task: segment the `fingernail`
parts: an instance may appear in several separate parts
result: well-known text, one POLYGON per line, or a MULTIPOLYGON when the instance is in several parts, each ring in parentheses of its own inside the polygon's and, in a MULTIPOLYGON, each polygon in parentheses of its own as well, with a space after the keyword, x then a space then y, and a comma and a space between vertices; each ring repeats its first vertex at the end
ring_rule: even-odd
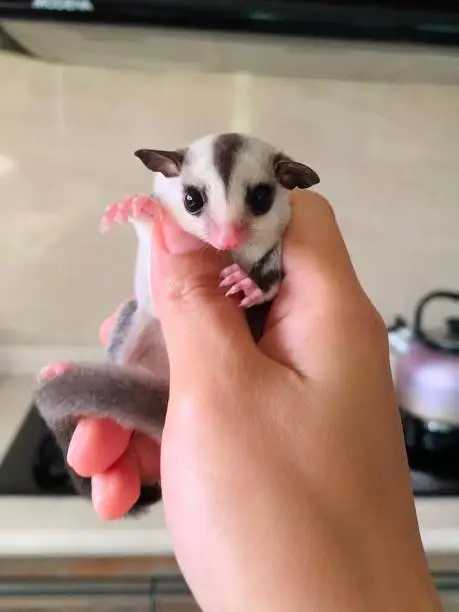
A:
POLYGON ((174 255, 180 255, 196 251, 203 247, 203 242, 194 236, 184 231, 170 215, 166 211, 161 210, 158 221, 155 225, 156 237, 159 247, 174 255))

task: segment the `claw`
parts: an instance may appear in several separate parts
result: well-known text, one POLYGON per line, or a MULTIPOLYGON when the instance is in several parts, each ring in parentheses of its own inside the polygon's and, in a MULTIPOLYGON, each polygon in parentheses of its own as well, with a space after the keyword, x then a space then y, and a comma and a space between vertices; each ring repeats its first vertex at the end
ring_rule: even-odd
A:
POLYGON ((131 196, 113 204, 108 206, 105 210, 100 223, 100 229, 103 234, 115 223, 126 223, 130 217, 134 219, 138 219, 142 217, 153 217, 157 209, 157 204, 149 195, 138 195, 131 196))
POLYGON ((238 264, 233 264, 222 270, 221 274, 220 272, 220 277, 224 279, 231 275, 235 273, 246 274, 238 264))

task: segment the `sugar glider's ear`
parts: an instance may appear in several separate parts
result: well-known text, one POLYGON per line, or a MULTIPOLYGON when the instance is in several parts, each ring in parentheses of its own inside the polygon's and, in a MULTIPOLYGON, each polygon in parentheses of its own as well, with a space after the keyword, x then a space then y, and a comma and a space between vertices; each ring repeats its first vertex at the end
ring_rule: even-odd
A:
POLYGON ((180 175, 185 155, 183 150, 168 151, 145 149, 139 149, 133 154, 140 159, 147 168, 154 172, 159 172, 168 177, 176 177, 180 175))
POLYGON ((309 167, 299 162, 293 160, 282 154, 279 154, 274 160, 274 168, 276 177, 279 183, 285 188, 289 190, 292 190, 296 188, 302 189, 306 189, 320 182, 320 179, 317 173, 309 167))

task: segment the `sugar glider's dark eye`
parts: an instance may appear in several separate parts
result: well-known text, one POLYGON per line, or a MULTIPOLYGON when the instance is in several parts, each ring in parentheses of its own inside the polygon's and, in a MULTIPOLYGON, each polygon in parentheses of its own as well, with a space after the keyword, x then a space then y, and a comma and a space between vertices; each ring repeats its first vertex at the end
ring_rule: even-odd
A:
POLYGON ((191 214, 198 217, 201 213, 204 207, 205 200, 204 196, 198 188, 189 186, 184 189, 184 205, 186 210, 191 214))
POLYGON ((260 216, 266 214, 271 209, 274 199, 274 187, 269 184, 260 183, 260 184, 247 188, 246 201, 249 209, 253 215, 260 216))

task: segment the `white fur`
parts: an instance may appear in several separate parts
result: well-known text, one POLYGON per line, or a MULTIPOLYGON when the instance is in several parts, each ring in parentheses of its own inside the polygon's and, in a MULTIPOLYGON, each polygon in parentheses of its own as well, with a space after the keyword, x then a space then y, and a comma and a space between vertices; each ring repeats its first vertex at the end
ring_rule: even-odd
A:
POLYGON ((154 316, 155 314, 154 305, 152 302, 150 294, 151 262, 151 232, 148 224, 138 221, 134 221, 133 224, 137 234, 138 240, 138 247, 136 261, 134 287, 139 310, 148 312, 154 316))
POLYGON ((142 339, 152 320, 156 318, 155 309, 150 290, 151 246, 150 228, 149 224, 131 219, 130 220, 138 236, 138 244, 135 270, 134 289, 137 302, 137 308, 135 312, 131 323, 121 345, 116 352, 116 362, 120 364, 127 364, 137 359, 136 354, 139 350, 142 350, 142 339))

